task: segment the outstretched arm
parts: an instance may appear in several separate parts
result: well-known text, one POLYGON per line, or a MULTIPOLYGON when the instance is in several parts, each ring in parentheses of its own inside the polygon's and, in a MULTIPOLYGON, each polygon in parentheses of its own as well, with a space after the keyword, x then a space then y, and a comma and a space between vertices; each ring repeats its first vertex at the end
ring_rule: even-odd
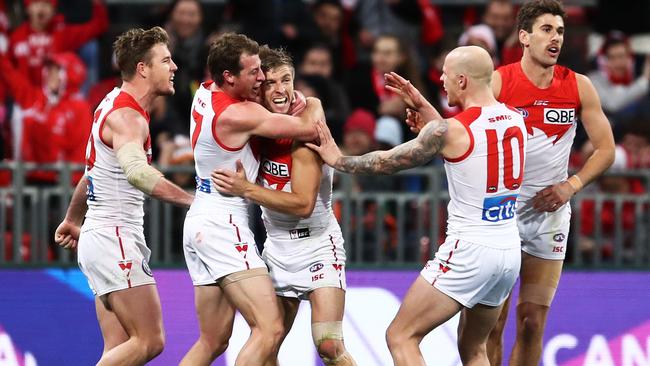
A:
POLYGON ((398 171, 421 165, 429 161, 444 148, 448 129, 448 120, 436 120, 427 124, 416 138, 386 151, 374 151, 361 156, 343 156, 335 143, 329 130, 324 123, 317 123, 320 141, 320 146, 309 143, 305 144, 319 153, 324 161, 329 165, 340 171, 355 174, 392 174, 398 171))
POLYGON ((442 117, 432 104, 426 100, 419 90, 408 81, 395 72, 391 72, 384 75, 385 81, 385 88, 400 96, 410 109, 419 113, 424 121, 441 120, 442 117))

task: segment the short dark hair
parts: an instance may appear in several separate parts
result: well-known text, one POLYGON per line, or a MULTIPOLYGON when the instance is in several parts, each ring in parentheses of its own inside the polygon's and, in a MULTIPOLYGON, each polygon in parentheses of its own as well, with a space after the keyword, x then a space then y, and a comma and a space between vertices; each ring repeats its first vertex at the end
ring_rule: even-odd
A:
POLYGON ((539 16, 546 14, 551 14, 555 16, 560 15, 565 21, 566 17, 566 13, 561 3, 556 0, 533 0, 525 3, 520 9, 517 16, 518 30, 524 30, 532 34, 532 28, 535 21, 539 16))
POLYGON ((152 56, 151 49, 156 45, 162 43, 168 46, 169 40, 167 33, 163 28, 157 26, 146 30, 139 28, 131 29, 121 34, 114 43, 113 46, 118 68, 121 74, 121 78, 126 81, 132 79, 136 72, 136 65, 140 62, 150 65, 152 56))
POLYGON ((261 67, 264 72, 266 72, 272 69, 283 66, 288 66, 293 69, 294 68, 292 56, 283 48, 271 48, 267 46, 269 45, 265 45, 261 47, 259 53, 261 60, 261 67))
POLYGON ((259 54, 259 44, 255 41, 242 34, 230 33, 225 33, 212 43, 208 55, 207 64, 211 77, 215 82, 219 86, 223 85, 224 81, 223 72, 227 70, 234 74, 239 74, 243 68, 240 62, 241 54, 255 55, 259 54))

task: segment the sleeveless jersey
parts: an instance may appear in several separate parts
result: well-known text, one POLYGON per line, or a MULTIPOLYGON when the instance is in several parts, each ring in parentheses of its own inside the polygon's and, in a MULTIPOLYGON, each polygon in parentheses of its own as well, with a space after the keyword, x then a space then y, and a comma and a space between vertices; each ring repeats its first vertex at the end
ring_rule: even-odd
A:
POLYGON ((447 236, 495 248, 510 248, 519 246, 519 236, 515 218, 516 201, 522 183, 526 144, 527 144, 525 127, 521 114, 513 108, 500 104, 494 106, 469 108, 454 117, 463 124, 470 136, 470 147, 464 155, 456 159, 444 159, 449 189, 448 220, 447 236))
POLYGON ((221 114, 227 107, 241 101, 233 98, 221 91, 213 91, 209 88, 214 82, 210 81, 202 84, 195 94, 191 111, 190 133, 195 165, 197 185, 195 198, 189 213, 194 214, 207 214, 226 211, 247 215, 247 201, 243 198, 219 193, 211 180, 211 172, 216 169, 221 168, 229 170, 236 170, 236 160, 241 160, 245 169, 248 181, 255 181, 259 170, 259 162, 250 141, 239 147, 230 147, 223 144, 216 133, 216 125, 221 114))
POLYGON ((529 139, 525 169, 525 175, 520 198, 524 201, 534 196, 537 192, 546 187, 566 179, 570 152, 576 132, 576 121, 580 108, 580 100, 575 73, 566 67, 555 65, 552 85, 545 89, 538 88, 527 78, 519 62, 504 66, 498 69, 502 79, 502 85, 500 93, 497 99, 501 102, 516 108, 523 114, 529 139))
MULTIPOLYGON (((123 108, 130 108, 138 112, 149 122, 149 115, 130 94, 126 93, 115 87, 102 101, 95 111, 92 128, 86 150, 86 166, 85 173, 87 177, 87 209, 85 226, 126 225, 142 226, 144 214, 143 208, 144 194, 128 182, 123 170, 118 161, 113 147, 102 139, 102 132, 107 116, 115 110, 123 108)), ((143 147, 147 155, 148 163, 151 163, 151 140, 149 135, 143 147)))
MULTIPOLYGON (((303 218, 278 212, 262 206, 262 217, 266 226, 270 226, 277 229, 291 229, 317 226, 322 227, 332 222, 333 214, 331 203, 332 193, 333 169, 325 164, 323 164, 319 190, 314 209, 311 216, 307 218, 303 218)), ((258 182, 266 188, 288 192, 291 192, 291 176, 292 160, 291 155, 293 139, 273 139, 260 138, 261 163, 258 182)))

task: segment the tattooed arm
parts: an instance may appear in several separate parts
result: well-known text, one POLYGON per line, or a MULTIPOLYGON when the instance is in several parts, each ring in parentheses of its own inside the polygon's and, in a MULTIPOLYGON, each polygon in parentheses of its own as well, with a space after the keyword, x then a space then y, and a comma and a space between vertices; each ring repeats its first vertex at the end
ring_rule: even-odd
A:
POLYGON ((320 140, 320 147, 313 144, 306 145, 318 152, 326 163, 338 170, 354 174, 392 174, 398 171, 421 165, 429 161, 444 148, 446 142, 448 126, 447 120, 436 120, 426 125, 416 138, 386 151, 374 151, 361 156, 343 156, 334 141, 326 125, 321 123, 317 124, 320 140))

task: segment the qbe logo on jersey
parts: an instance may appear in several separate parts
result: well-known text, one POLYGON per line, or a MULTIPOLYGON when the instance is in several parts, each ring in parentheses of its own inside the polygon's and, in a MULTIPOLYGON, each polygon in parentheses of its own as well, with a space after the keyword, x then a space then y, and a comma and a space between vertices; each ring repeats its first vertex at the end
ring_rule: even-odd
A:
POLYGON ((544 108, 544 124, 561 124, 559 125, 567 124, 571 124, 575 121, 576 115, 575 109, 571 108, 566 109, 550 108, 544 108))
POLYGON ((264 173, 283 178, 288 178, 290 172, 287 164, 269 160, 264 160, 262 164, 263 170, 264 173))
POLYGON ((512 219, 515 215, 516 203, 517 195, 507 195, 503 196, 500 196, 485 198, 483 205, 482 220, 490 222, 497 222, 503 220, 512 219))

